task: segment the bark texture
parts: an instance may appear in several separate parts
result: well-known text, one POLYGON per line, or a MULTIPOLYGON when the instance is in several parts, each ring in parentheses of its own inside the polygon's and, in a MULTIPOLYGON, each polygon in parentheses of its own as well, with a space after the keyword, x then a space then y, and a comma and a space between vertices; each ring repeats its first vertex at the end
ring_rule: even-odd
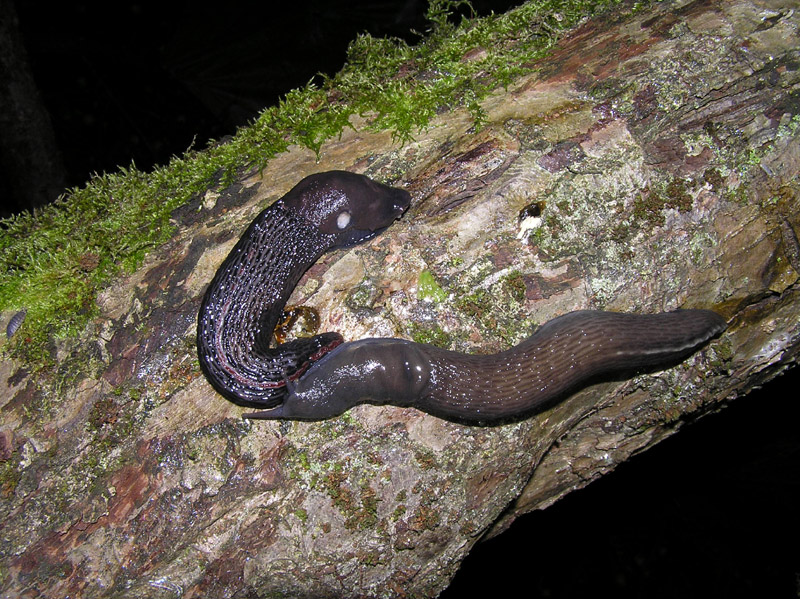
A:
POLYGON ((8 360, 0 365, 2 491, 0 595, 23 597, 434 597, 444 588, 476 540, 503 531, 520 513, 544 508, 678 430, 681 424, 720 407, 795 364, 800 336, 798 213, 800 11, 775 0, 663 2, 630 15, 596 18, 571 34, 528 76, 484 101, 489 123, 476 133, 466 113, 446 113, 411 145, 393 146, 389 135, 350 131, 324 147, 321 162, 300 148, 279 157, 266 169, 175 213, 180 232, 136 273, 119 281, 99 298, 102 314, 79 339, 60 343, 57 381, 42 383, 8 360), (449 423, 408 408, 361 406, 342 417, 321 423, 244 422, 239 408, 216 395, 200 373, 194 350, 194 324, 202 293, 225 255, 256 213, 308 173, 332 169, 354 170, 407 187, 414 197, 409 214, 366 246, 328 256, 312 269, 293 299, 321 310, 323 330, 340 330, 348 340, 369 336, 395 336, 442 343, 459 351, 494 352, 526 338, 533 326, 570 310, 588 308, 650 312, 685 307, 714 308, 731 320, 726 334, 676 368, 622 382, 592 386, 535 418, 501 427, 475 428, 449 423))

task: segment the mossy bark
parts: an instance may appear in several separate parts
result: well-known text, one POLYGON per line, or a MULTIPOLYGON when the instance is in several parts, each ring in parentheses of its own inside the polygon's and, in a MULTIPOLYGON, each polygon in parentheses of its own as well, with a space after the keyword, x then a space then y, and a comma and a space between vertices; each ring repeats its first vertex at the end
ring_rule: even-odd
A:
POLYGON ((4 596, 145 597, 291 596, 296 597, 433 597, 444 588, 475 541, 503 530, 521 513, 544 508, 678 430, 683 423, 717 409, 795 363, 800 336, 798 171, 800 166, 798 32, 800 12, 766 0, 660 3, 637 12, 619 12, 585 23, 527 76, 483 102, 488 123, 478 132, 466 112, 444 113, 412 143, 398 148, 387 134, 365 133, 361 123, 322 149, 319 163, 309 151, 293 149, 226 190, 214 190, 173 214, 180 231, 131 276, 121 278, 99 298, 100 312, 80 338, 55 341, 59 366, 53 374, 32 376, 19 364, 3 361, 0 445, 3 537, 0 590, 4 596), (713 308, 730 320, 727 333, 674 369, 585 389, 543 414, 515 424, 485 428, 460 426, 408 409, 362 406, 339 418, 319 423, 246 422, 240 409, 216 395, 200 373, 194 350, 195 317, 202 293, 222 259, 255 214, 308 173, 331 169, 356 170, 407 188, 415 198, 407 216, 364 247, 328 256, 312 269, 293 299, 320 309, 323 329, 343 331, 348 340, 366 336, 417 337, 464 351, 493 352, 522 340, 535 325, 570 310, 588 308, 650 312, 685 307, 713 308))

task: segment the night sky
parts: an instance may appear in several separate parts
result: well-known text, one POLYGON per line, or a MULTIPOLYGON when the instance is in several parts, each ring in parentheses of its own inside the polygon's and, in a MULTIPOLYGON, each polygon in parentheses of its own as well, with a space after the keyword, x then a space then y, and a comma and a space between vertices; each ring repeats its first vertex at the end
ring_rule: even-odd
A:
MULTIPOLYGON (((36 83, 49 112, 68 175, 68 186, 83 185, 93 173, 111 172, 134 163, 141 171, 162 165, 191 146, 202 149, 210 139, 220 139, 253 120, 267 106, 272 105, 289 90, 320 79, 318 73, 335 74, 344 64, 348 44, 360 33, 400 37, 412 44, 427 27, 424 14, 427 4, 424 0, 389 2, 305 0, 301 2, 231 2, 221 8, 187 2, 137 3, 98 2, 54 3, 43 10, 41 2, 17 1, 16 6, 21 30, 36 83)), ((480 0, 472 4, 482 14, 504 11, 514 3, 510 0, 480 0)))

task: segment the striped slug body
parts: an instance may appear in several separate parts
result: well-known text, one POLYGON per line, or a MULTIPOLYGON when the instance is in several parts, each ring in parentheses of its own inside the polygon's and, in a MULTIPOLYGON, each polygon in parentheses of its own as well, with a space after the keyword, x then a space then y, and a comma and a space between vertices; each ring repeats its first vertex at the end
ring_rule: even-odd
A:
POLYGON ((542 410, 593 381, 676 364, 725 329, 725 321, 710 310, 684 310, 648 315, 586 310, 571 312, 548 322, 522 343, 506 351, 488 355, 465 354, 398 339, 366 339, 341 345, 312 367, 294 384, 287 399, 277 408, 247 416, 259 418, 319 419, 335 416, 360 403, 389 404, 414 407, 442 418, 469 424, 494 424, 520 419, 542 410))

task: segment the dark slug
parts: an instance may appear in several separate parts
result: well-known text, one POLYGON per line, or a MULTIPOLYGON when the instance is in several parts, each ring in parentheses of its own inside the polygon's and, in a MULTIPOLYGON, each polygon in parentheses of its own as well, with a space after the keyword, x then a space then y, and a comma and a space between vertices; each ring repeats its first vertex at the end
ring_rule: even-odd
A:
POLYGON ((493 355, 469 355, 399 339, 366 339, 344 344, 336 332, 268 348, 269 338, 286 299, 305 270, 326 250, 366 240, 385 228, 409 206, 408 193, 378 184, 362 176, 337 171, 310 176, 257 218, 222 265, 203 300, 198 323, 198 353, 205 374, 218 391, 236 403, 270 409, 243 415, 247 418, 316 420, 335 416, 360 403, 388 404, 413 407, 446 419, 475 424, 491 424, 526 417, 597 379, 678 363, 725 329, 725 319, 710 310, 684 310, 650 315, 628 314, 599 311, 575 311, 547 322, 520 345, 493 355), (337 223, 344 221, 354 229, 339 231, 337 223))
POLYGON ((344 341, 338 333, 327 333, 282 344, 274 348, 269 347, 275 326, 292 291, 306 270, 324 253, 332 249, 356 244, 375 236, 403 213, 411 201, 407 192, 375 182, 364 176, 342 171, 332 171, 308 176, 302 180, 282 198, 261 212, 251 224, 217 271, 203 299, 198 317, 197 344, 200 365, 207 378, 218 392, 237 404, 263 408, 279 404, 287 396, 286 385, 300 376, 308 366, 344 341))
POLYGON ((686 310, 648 315, 586 310, 571 312, 548 322, 514 348, 492 355, 470 355, 398 339, 366 339, 341 345, 307 371, 292 387, 290 394, 282 404, 270 410, 246 415, 251 418, 319 419, 335 416, 360 403, 388 404, 413 407, 443 418, 465 423, 486 424, 522 418, 544 408, 597 378, 675 363, 691 354, 700 346, 725 328, 724 320, 714 312, 706 310, 686 310))

